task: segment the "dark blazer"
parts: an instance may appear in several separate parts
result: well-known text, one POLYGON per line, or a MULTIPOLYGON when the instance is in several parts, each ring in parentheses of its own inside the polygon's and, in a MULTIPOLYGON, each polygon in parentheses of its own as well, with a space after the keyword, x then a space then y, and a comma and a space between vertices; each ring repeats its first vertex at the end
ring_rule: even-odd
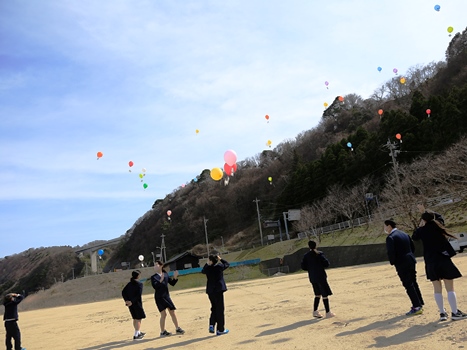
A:
POLYGON ((162 277, 158 274, 157 273, 152 276, 151 277, 151 283, 152 285, 155 290, 155 299, 163 299, 167 297, 170 297, 168 287, 169 284, 173 286, 178 282, 178 279, 169 278, 168 274, 164 271, 162 277))
POLYGON ((142 307, 142 300, 143 284, 139 281, 132 279, 131 279, 122 291, 122 296, 125 301, 131 301, 132 305, 138 306, 142 307))
POLYGON ((409 263, 416 264, 415 252, 415 248, 414 244, 412 240, 408 234, 400 230, 396 229, 387 236, 386 241, 386 245, 388 257, 390 264, 395 266, 402 265, 409 263))
POLYGON ((205 264, 201 272, 206 275, 207 278, 206 293, 209 294, 228 291, 227 290, 226 284, 224 280, 223 271, 231 265, 225 260, 220 258, 220 261, 216 264, 211 265, 205 264))
POLYGON ((423 244, 424 252, 424 261, 432 263, 447 258, 456 254, 455 251, 451 245, 448 240, 443 234, 443 230, 433 221, 429 221, 423 226, 416 229, 412 237, 415 240, 421 240, 423 244))
POLYGON ((317 253, 311 250, 305 254, 302 260, 301 264, 301 268, 306 271, 308 271, 309 280, 313 283, 318 283, 326 281, 327 275, 324 269, 330 266, 329 260, 325 256, 323 252, 319 251, 317 253))
POLYGON ((24 295, 18 295, 17 297, 13 297, 12 301, 8 301, 3 303, 4 307, 4 315, 3 320, 13 320, 17 321, 18 320, 18 316, 17 305, 24 299, 24 295))

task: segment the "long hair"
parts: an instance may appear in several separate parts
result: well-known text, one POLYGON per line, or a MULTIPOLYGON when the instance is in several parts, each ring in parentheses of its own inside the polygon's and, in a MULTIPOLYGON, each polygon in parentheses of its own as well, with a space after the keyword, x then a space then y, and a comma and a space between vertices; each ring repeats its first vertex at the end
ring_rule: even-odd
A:
POLYGON ((434 222, 437 227, 439 230, 438 231, 442 233, 445 237, 449 237, 455 239, 457 239, 458 238, 448 233, 444 227, 436 220, 435 219, 435 214, 433 213, 424 212, 421 216, 421 220, 422 218, 426 223, 433 222, 434 222))

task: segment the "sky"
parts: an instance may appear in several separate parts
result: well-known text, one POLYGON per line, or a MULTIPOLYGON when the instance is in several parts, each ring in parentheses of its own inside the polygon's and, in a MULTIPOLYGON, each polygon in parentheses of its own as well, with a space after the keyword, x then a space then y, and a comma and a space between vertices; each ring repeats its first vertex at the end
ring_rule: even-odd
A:
POLYGON ((354 93, 366 98, 394 75, 393 67, 402 75, 412 66, 443 60, 450 40, 446 27, 452 26, 455 34, 466 29, 467 0, 451 0, 433 2, 422 0, 294 0, 290 1, 264 0, 213 1, 139 0, 10 0, 0 2, 0 164, 0 257, 19 253, 30 248, 83 245, 91 241, 113 239, 123 234, 160 199, 193 179, 205 169, 223 167, 225 150, 235 150, 238 161, 253 157, 268 148, 267 141, 271 140, 271 149, 318 124, 323 112, 323 102, 331 103, 336 96, 354 93), (143 183, 138 176, 145 168, 143 183), (97 151, 104 154, 98 160, 97 151), (439 3, 440 11, 433 9, 439 3))

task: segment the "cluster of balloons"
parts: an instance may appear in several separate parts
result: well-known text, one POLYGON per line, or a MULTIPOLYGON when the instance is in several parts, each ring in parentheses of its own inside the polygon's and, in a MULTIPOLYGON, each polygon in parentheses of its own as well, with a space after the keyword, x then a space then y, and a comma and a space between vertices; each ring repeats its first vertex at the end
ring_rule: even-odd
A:
MULTIPOLYGON (((144 178, 146 174, 146 168, 142 168, 142 172, 138 175, 141 180, 139 181, 143 182, 143 178, 144 178)), ((129 167, 130 167, 129 172, 132 172, 131 169, 134 165, 134 162, 130 160, 128 163, 129 167)), ((144 189, 148 188, 148 187, 147 183, 143 183, 143 187, 144 189)))
MULTIPOLYGON (((224 159, 225 163, 224 165, 224 169, 228 177, 229 176, 233 176, 237 169, 237 165, 236 163, 237 159, 237 155, 235 151, 231 150, 227 150, 224 154, 224 159)), ((220 168, 215 168, 211 169, 210 175, 212 179, 216 181, 220 181, 223 177, 223 170, 220 168)))

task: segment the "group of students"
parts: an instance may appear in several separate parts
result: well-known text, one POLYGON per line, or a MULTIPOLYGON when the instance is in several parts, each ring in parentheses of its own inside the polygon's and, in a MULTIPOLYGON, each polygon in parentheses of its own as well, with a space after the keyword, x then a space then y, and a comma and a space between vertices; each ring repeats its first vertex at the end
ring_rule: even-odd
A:
MULTIPOLYGON (((432 282, 434 290, 434 298, 440 313, 439 321, 446 321, 449 317, 444 305, 442 290, 442 280, 447 293, 447 297, 451 310, 450 320, 467 319, 467 314, 461 311, 457 305, 457 298, 454 288, 454 279, 462 277, 460 272, 451 259, 456 253, 447 238, 457 238, 448 233, 444 227, 444 220, 440 214, 431 211, 427 211, 421 206, 422 213, 418 227, 411 237, 406 233, 397 229, 396 224, 393 220, 384 220, 384 230, 387 235, 386 242, 387 253, 390 264, 395 266, 398 275, 412 304, 410 310, 405 314, 409 316, 423 314, 424 301, 416 277, 416 269, 415 246, 412 240, 421 240, 424 250, 423 254, 425 263, 426 277, 432 282)), ((319 303, 322 297, 326 312, 326 318, 335 316, 330 310, 328 296, 333 295, 328 283, 325 270, 330 264, 323 252, 317 250, 316 242, 308 241, 310 251, 304 255, 301 265, 302 269, 308 271, 309 278, 315 295, 313 309, 313 316, 319 318, 324 317, 318 310, 319 303)))
MULTIPOLYGON (((207 276, 206 292, 211 303, 211 310, 208 332, 218 335, 228 334, 229 330, 225 328, 224 303, 224 293, 227 289, 223 274, 223 271, 229 267, 229 263, 218 255, 210 255, 201 272, 207 276)), ((155 274, 151 276, 151 283, 155 291, 154 295, 156 305, 160 314, 160 336, 165 337, 173 334, 166 330, 165 326, 167 314, 167 309, 175 328, 175 334, 183 335, 186 332, 179 326, 177 317, 175 312, 176 308, 170 296, 168 285, 174 286, 178 281, 178 271, 175 271, 171 278, 165 270, 163 262, 157 260, 154 265, 155 274)), ((133 320, 134 332, 133 340, 141 340, 146 335, 141 330, 141 325, 142 319, 146 318, 142 302, 143 283, 138 280, 141 274, 140 270, 134 270, 130 281, 122 291, 122 296, 129 310, 133 320)))

